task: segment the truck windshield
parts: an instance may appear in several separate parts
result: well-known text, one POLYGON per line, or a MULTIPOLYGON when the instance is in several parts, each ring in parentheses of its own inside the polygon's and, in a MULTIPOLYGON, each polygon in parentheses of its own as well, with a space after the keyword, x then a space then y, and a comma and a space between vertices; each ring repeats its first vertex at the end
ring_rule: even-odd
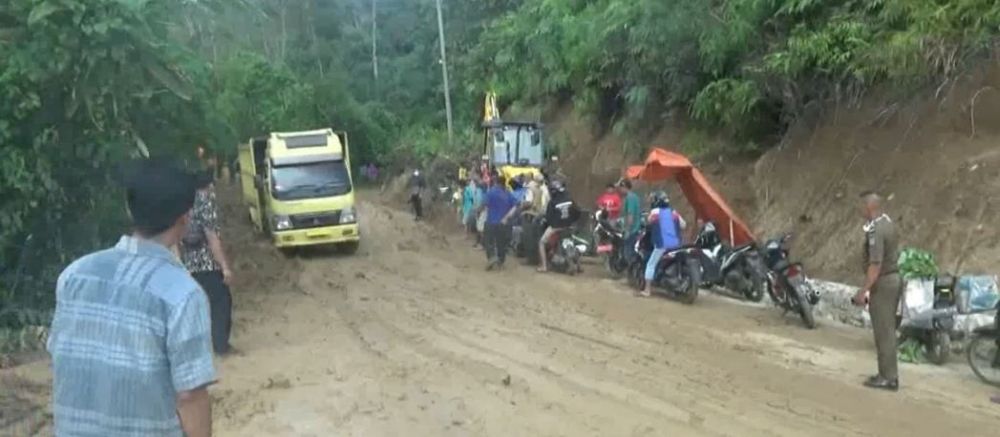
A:
POLYGON ((352 188, 348 171, 343 161, 323 161, 321 162, 274 167, 271 172, 273 197, 278 200, 289 200, 336 196, 346 194, 350 192, 352 188))

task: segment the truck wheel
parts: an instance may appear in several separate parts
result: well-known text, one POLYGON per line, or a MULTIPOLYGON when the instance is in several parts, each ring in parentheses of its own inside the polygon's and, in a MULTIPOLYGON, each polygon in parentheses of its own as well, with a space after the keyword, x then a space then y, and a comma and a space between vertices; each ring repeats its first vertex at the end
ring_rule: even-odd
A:
POLYGON ((356 254, 360 246, 360 242, 356 241, 353 242, 341 243, 338 247, 341 253, 348 255, 352 255, 356 254))
POLYGON ((524 226, 522 230, 522 240, 521 244, 525 255, 526 262, 530 265, 539 265, 540 261, 538 253, 538 241, 540 237, 538 231, 538 227, 531 223, 524 226))

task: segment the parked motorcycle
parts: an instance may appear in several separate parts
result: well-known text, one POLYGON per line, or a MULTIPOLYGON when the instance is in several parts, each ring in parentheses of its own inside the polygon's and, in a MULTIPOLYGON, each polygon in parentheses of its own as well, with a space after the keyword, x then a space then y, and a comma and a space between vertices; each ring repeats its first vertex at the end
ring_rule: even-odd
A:
POLYGON ((764 261, 768 269, 765 286, 772 301, 786 312, 795 311, 800 315, 807 328, 814 329, 816 325, 812 307, 819 302, 819 295, 808 281, 802 264, 797 262, 790 262, 788 244, 792 237, 791 233, 781 237, 769 240, 764 247, 764 261))
MULTIPOLYGON (((678 298, 683 303, 691 304, 696 300, 701 283, 701 267, 698 248, 694 246, 683 246, 676 249, 668 251, 662 257, 655 271, 653 282, 653 290, 658 293, 678 298)), ((637 290, 642 290, 645 286, 644 274, 647 262, 654 249, 648 231, 642 230, 636 242, 635 250, 638 255, 629 260, 628 269, 628 281, 637 290)))
POLYGON ((948 275, 942 275, 934 278, 933 303, 931 310, 917 315, 912 315, 907 324, 898 326, 899 338, 900 343, 908 338, 913 338, 923 345, 928 361, 934 364, 941 365, 945 364, 951 354, 951 333, 955 325, 955 316, 957 309, 954 291, 956 283, 955 277, 948 275))
POLYGON ((700 258, 702 265, 702 278, 704 287, 723 286, 730 290, 741 294, 751 301, 758 302, 762 300, 765 290, 766 270, 760 257, 759 251, 755 242, 749 243, 733 248, 724 242, 719 236, 715 225, 711 222, 707 222, 699 232, 695 244, 700 250, 700 258))
POLYGON ((603 263, 610 274, 616 278, 620 277, 628 268, 628 260, 626 256, 626 250, 624 234, 609 218, 609 213, 606 209, 602 208, 596 211, 594 216, 595 224, 593 232, 594 243, 597 255, 602 257, 603 263))
MULTIPOLYGON (((512 223, 510 244, 509 248, 516 256, 524 258, 528 264, 537 265, 540 261, 538 259, 537 244, 547 226, 544 217, 537 217, 525 214, 512 223)), ((566 230, 566 238, 571 239, 581 257, 594 252, 593 243, 577 234, 575 229, 566 230)))
POLYGON ((582 272, 582 267, 580 261, 581 256, 587 249, 586 245, 581 245, 571 228, 555 233, 550 242, 546 245, 547 249, 546 254, 549 268, 555 271, 572 275, 582 272))

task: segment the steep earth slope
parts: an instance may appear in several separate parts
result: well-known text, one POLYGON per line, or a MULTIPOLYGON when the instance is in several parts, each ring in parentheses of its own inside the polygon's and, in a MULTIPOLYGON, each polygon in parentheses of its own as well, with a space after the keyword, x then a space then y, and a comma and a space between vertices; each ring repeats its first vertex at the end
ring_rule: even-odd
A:
MULTIPOLYGON (((1000 230, 996 225, 1000 188, 1000 66, 993 60, 980 69, 916 96, 870 96, 859 104, 832 104, 813 112, 790 130, 780 145, 757 159, 703 159, 699 163, 710 179, 761 238, 789 231, 798 235, 794 251, 821 277, 838 280, 856 280, 859 275, 858 257, 862 242, 861 222, 857 208, 857 194, 871 188, 888 196, 887 209, 902 229, 904 245, 926 249, 935 253, 943 270, 971 273, 996 273, 1000 262, 1000 230)), ((563 145, 564 167, 581 202, 591 200, 605 183, 616 178, 625 164, 638 162, 643 156, 625 151, 624 140, 613 135, 594 138, 592 127, 564 107, 552 112, 549 124, 552 137, 563 145)), ((684 126, 668 124, 642 143, 679 150, 684 126)))

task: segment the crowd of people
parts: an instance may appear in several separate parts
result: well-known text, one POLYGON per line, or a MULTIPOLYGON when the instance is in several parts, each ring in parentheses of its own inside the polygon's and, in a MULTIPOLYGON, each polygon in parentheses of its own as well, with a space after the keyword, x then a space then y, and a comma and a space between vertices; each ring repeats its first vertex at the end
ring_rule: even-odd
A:
POLYGON ((548 230, 541 237, 536 245, 541 265, 539 271, 546 271, 546 244, 556 230, 568 227, 579 218, 580 211, 566 189, 564 179, 556 167, 548 167, 546 171, 534 171, 516 175, 509 180, 488 162, 488 157, 484 156, 474 165, 460 167, 458 182, 460 189, 456 196, 458 220, 476 247, 482 247, 487 257, 487 270, 501 269, 505 266, 511 242, 519 243, 523 237, 520 233, 526 223, 546 223, 548 230))
MULTIPOLYGON (((466 180, 460 181, 464 187, 460 196, 459 217, 465 229, 486 252, 488 270, 503 268, 513 223, 544 218, 545 229, 538 241, 539 272, 548 271, 548 248, 553 235, 574 225, 581 214, 565 185, 565 179, 549 167, 540 172, 515 176, 509 183, 488 164, 487 156, 466 180)), ((870 305, 878 360, 878 373, 865 381, 865 386, 896 391, 899 386, 896 365, 895 312, 902 289, 902 282, 895 267, 899 251, 894 223, 882 210, 880 197, 871 191, 862 194, 862 213, 866 220, 864 256, 865 276, 864 285, 853 300, 859 306, 870 305)), ((628 179, 622 179, 608 185, 596 199, 595 207, 606 211, 608 219, 617 223, 624 234, 626 257, 634 256, 636 240, 645 225, 652 249, 645 261, 644 288, 636 294, 645 297, 651 296, 654 274, 664 254, 694 240, 697 231, 711 223, 700 218, 696 221, 698 229, 686 238, 687 223, 681 214, 671 206, 669 197, 662 191, 654 191, 649 196, 649 210, 644 213, 641 199, 628 179)))
MULTIPOLYGON (((530 250, 537 250, 538 272, 546 272, 549 268, 549 255, 554 236, 573 227, 582 215, 582 210, 572 197, 556 158, 542 169, 516 175, 509 181, 490 164, 486 155, 470 171, 463 166, 459 171, 460 192, 456 196, 458 220, 477 247, 482 247, 487 257, 487 270, 502 269, 506 262, 508 249, 521 241, 524 225, 532 224, 542 230, 536 242, 532 240, 530 250)), ((606 190, 597 198, 595 206, 608 212, 609 219, 619 224, 625 236, 625 248, 629 255, 634 253, 635 240, 639 235, 644 223, 661 223, 658 217, 670 217, 660 225, 651 226, 653 253, 647 264, 647 276, 653 273, 664 252, 683 243, 682 231, 686 228, 686 223, 679 213, 671 207, 667 194, 660 190, 650 195, 650 213, 644 218, 641 198, 633 189, 631 181, 622 179, 606 185, 606 190)), ((415 171, 410 186, 419 186, 414 181, 419 171, 415 171)), ((410 202, 419 201, 418 196, 411 192, 410 202)), ((650 296, 649 285, 640 294, 650 296)))

